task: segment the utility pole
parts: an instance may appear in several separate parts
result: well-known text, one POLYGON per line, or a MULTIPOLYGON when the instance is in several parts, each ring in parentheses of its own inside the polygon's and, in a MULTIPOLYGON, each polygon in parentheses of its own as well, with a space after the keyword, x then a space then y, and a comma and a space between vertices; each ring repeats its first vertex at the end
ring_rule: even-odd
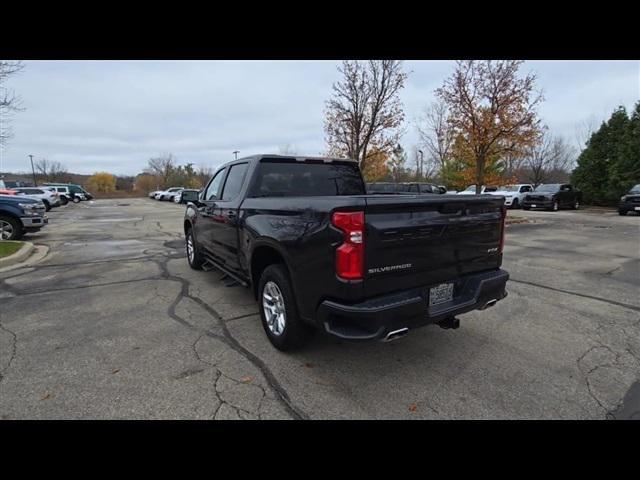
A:
POLYGON ((420 155, 419 170, 420 168, 420 179, 422 179, 423 175, 423 159, 424 155, 422 150, 418 150, 418 152, 420 155))
POLYGON ((33 177, 34 183, 34 187, 37 187, 37 184, 35 172, 33 161, 33 155, 27 155, 30 157, 32 170, 33 177))
POLYGON ((237 160, 237 154, 240 152, 236 150, 236 151, 233 152, 233 153, 235 156, 235 160, 237 160))

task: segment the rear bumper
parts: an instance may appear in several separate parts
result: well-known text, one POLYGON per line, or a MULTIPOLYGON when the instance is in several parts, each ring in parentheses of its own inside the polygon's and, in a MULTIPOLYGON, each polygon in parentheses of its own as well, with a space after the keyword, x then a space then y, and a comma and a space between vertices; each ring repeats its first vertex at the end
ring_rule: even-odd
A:
POLYGON ((345 304, 328 300, 321 303, 316 312, 316 319, 328 333, 346 340, 374 340, 384 338, 389 332, 403 328, 411 329, 434 323, 438 323, 456 315, 483 308, 492 300, 500 300, 508 296, 505 288, 509 275, 506 271, 498 269, 476 274, 467 275, 454 280, 454 292, 452 301, 438 305, 429 306, 428 292, 431 285, 373 298, 356 304, 345 304))
POLYGON ((522 206, 528 208, 552 208, 553 204, 553 200, 550 199, 540 200, 535 201, 531 200, 524 199, 522 202, 522 206))
POLYGON ((624 202, 620 202, 618 208, 619 212, 623 212, 624 213, 631 211, 636 211, 640 213, 640 203, 624 202), (637 207, 639 210, 636 210, 637 207))

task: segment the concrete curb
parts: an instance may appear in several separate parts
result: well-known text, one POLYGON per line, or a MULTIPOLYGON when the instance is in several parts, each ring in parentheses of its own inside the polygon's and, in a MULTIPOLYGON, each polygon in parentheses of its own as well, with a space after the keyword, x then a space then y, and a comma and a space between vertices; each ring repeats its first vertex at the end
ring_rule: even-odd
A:
POLYGON ((0 268, 6 267, 18 263, 22 262, 29 257, 32 253, 34 249, 34 244, 30 242, 23 242, 24 244, 18 251, 13 254, 6 257, 0 258, 0 268))

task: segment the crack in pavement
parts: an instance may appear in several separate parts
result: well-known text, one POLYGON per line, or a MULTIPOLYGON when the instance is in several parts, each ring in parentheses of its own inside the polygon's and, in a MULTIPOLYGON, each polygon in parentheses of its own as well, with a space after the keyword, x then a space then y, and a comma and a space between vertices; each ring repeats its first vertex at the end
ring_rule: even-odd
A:
POLYGON ((553 291, 595 300, 614 305, 640 312, 640 307, 624 303, 580 293, 557 288, 545 285, 515 279, 511 277, 508 281, 512 282, 528 285, 550 290, 553 291))
POLYGON ((220 341, 243 357, 257 368, 262 374, 270 388, 275 392, 276 398, 286 410, 293 419, 306 419, 310 417, 294 405, 288 394, 265 363, 258 357, 239 343, 231 334, 226 326, 223 317, 215 309, 198 297, 189 294, 190 282, 183 278, 169 273, 167 263, 171 259, 167 258, 162 261, 155 260, 162 273, 162 278, 180 283, 181 288, 178 294, 167 310, 169 317, 186 327, 220 341), (175 313, 176 307, 184 298, 188 298, 203 308, 216 322, 222 331, 221 335, 206 329, 202 330, 191 324, 175 313))
POLYGON ((0 384, 6 375, 6 373, 10 367, 16 355, 17 349, 17 337, 16 333, 12 331, 7 328, 0 321, 0 329, 10 334, 12 338, 11 354, 6 366, 0 372, 0 384))

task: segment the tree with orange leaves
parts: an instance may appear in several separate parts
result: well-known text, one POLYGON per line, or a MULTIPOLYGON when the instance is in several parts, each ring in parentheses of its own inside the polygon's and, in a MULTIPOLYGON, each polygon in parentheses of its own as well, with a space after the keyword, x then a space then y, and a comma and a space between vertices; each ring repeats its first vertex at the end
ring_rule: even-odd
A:
POLYGON ((456 70, 435 93, 445 102, 449 110, 448 123, 453 130, 463 152, 462 161, 470 161, 474 179, 470 184, 476 184, 476 193, 480 193, 482 185, 486 185, 491 178, 493 168, 498 166, 501 158, 507 154, 521 152, 537 144, 543 131, 537 113, 537 108, 543 99, 542 95, 534 91, 536 76, 531 73, 522 78, 517 75, 522 61, 480 61, 467 60, 457 62, 456 70))
POLYGON ((387 165, 390 156, 385 152, 377 149, 370 152, 367 156, 363 173, 364 181, 369 182, 377 181, 386 177, 390 174, 390 170, 387 165))

